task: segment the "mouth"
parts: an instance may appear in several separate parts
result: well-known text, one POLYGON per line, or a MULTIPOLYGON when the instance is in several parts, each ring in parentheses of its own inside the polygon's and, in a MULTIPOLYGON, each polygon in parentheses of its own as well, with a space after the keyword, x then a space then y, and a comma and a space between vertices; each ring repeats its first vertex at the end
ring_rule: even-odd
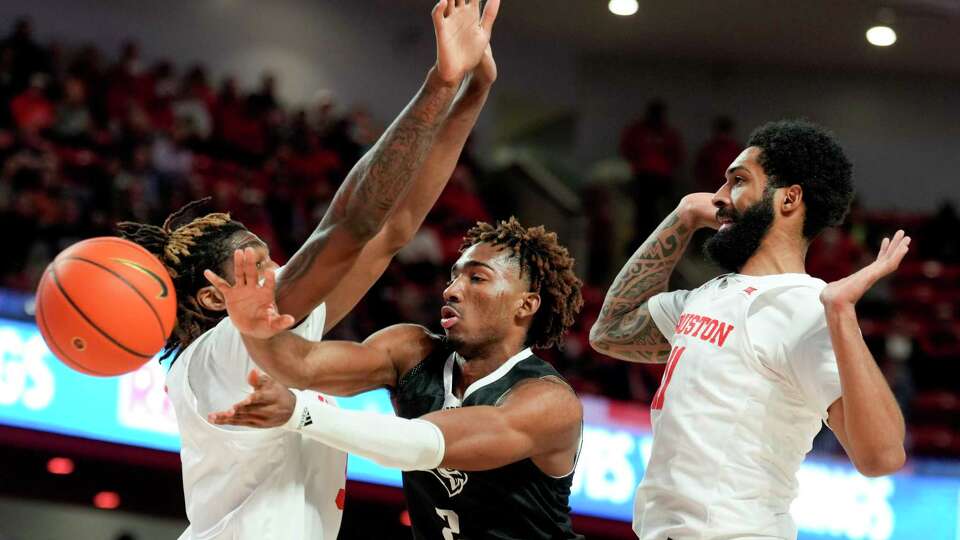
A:
POLYGON ((441 319, 441 326, 445 329, 449 329, 458 323, 460 319, 460 314, 456 310, 449 306, 443 306, 440 311, 441 319))
POLYGON ((721 217, 719 215, 717 219, 720 224, 719 231, 722 231, 729 228, 734 224, 734 220, 730 217, 726 216, 721 217))

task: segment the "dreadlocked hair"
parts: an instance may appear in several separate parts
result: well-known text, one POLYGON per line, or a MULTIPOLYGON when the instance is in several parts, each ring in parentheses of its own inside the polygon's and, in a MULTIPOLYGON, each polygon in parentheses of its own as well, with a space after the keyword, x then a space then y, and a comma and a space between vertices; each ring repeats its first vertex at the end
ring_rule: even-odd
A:
POLYGON ((177 314, 175 328, 165 344, 161 360, 180 352, 204 332, 215 325, 224 317, 225 313, 208 310, 201 306, 195 297, 197 291, 208 284, 203 274, 204 269, 217 269, 230 254, 227 241, 236 232, 246 230, 242 223, 232 220, 228 213, 212 213, 184 222, 190 212, 210 201, 208 197, 187 204, 167 217, 162 226, 132 222, 119 222, 116 227, 118 234, 123 238, 137 243, 159 258, 171 276, 177 295, 177 314))
POLYGON ((495 226, 484 222, 479 222, 467 232, 460 249, 461 253, 471 246, 480 243, 486 243, 510 249, 519 263, 521 274, 529 278, 531 290, 539 292, 541 299, 540 308, 535 315, 527 335, 527 344, 539 348, 547 348, 561 344, 562 337, 574 323, 575 317, 583 305, 581 290, 582 281, 573 272, 574 260, 567 249, 559 244, 556 233, 547 231, 544 226, 525 228, 512 216, 509 220, 501 221, 495 226))

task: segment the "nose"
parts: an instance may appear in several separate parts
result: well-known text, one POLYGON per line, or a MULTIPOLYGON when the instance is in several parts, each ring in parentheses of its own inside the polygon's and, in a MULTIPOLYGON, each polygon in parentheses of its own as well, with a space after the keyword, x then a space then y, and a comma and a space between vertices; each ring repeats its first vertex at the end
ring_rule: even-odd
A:
POLYGON ((732 203, 730 197, 731 191, 730 182, 725 182, 713 196, 711 200, 714 207, 720 209, 732 203))
POLYGON ((459 284, 461 279, 457 277, 447 286, 443 292, 443 298, 446 303, 456 303, 460 302, 462 292, 459 284))

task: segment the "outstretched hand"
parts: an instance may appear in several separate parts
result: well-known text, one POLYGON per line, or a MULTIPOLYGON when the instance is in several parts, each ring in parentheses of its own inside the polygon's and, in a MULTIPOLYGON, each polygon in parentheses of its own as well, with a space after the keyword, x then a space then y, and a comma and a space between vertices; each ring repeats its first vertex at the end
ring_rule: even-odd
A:
MULTIPOLYGON (((459 84, 467 74, 475 69, 488 52, 492 29, 499 9, 500 0, 488 0, 481 15, 480 8, 480 0, 440 0, 434 8, 432 13, 437 45, 437 72, 442 80, 451 84, 459 84)), ((492 62, 492 52, 487 59, 492 62)), ((493 76, 496 76, 494 64, 493 76)))
POLYGON ((295 408, 296 398, 291 391, 267 375, 252 369, 248 377, 248 381, 254 390, 248 397, 232 406, 229 410, 208 414, 208 421, 213 424, 264 428, 280 426, 289 420, 295 408))
POLYGON ((276 278, 274 270, 267 268, 261 281, 256 261, 256 252, 251 248, 234 251, 234 271, 235 281, 233 285, 212 271, 204 270, 204 276, 224 297, 228 313, 234 325, 242 334, 259 339, 267 339, 291 327, 297 321, 290 315, 280 314, 275 300, 276 278))
POLYGON ((820 299, 825 307, 835 307, 852 306, 878 281, 896 270, 908 251, 911 238, 905 235, 904 230, 898 230, 892 239, 888 238, 883 239, 878 256, 874 262, 855 273, 847 277, 831 283, 821 292, 820 299))

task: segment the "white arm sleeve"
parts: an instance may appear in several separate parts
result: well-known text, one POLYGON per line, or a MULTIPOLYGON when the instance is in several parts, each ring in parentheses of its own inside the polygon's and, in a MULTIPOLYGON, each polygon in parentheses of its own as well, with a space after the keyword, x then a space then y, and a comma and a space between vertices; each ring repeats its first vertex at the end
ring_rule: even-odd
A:
POLYGON ((307 399, 307 394, 296 392, 297 398, 296 406, 290 419, 284 427, 299 432, 305 436, 342 451, 369 459, 383 466, 407 471, 414 470, 430 470, 439 466, 444 456, 445 444, 442 432, 435 424, 419 419, 407 419, 375 413, 345 410, 330 406, 318 400, 307 399))
POLYGON ((687 299, 691 291, 687 290, 677 290, 673 291, 660 293, 650 298, 647 303, 647 307, 655 324, 667 341, 672 341, 675 333, 675 328, 678 323, 687 299))

